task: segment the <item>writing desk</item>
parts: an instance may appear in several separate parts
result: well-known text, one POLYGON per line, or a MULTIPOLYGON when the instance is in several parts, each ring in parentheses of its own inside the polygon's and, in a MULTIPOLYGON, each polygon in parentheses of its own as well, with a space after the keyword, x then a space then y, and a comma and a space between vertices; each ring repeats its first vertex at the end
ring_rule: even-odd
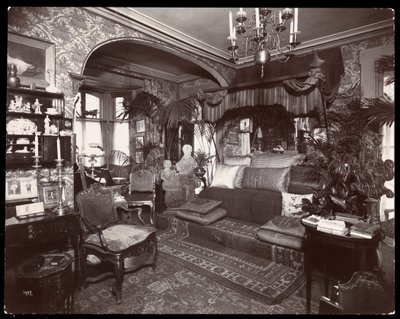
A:
POLYGON ((343 258, 342 262, 346 264, 352 273, 359 270, 374 270, 377 264, 377 260, 367 260, 367 252, 377 252, 378 260, 380 257, 379 244, 380 238, 379 234, 375 235, 372 239, 358 238, 348 236, 336 235, 318 231, 316 227, 306 224, 301 221, 306 230, 306 234, 304 262, 306 278, 306 311, 308 315, 310 312, 311 286, 312 282, 312 273, 314 269, 316 256, 318 256, 322 262, 322 268, 324 279, 325 296, 328 296, 329 292, 329 283, 328 266, 332 261, 331 248, 334 247, 345 250, 351 254, 351 261, 347 259, 343 258))

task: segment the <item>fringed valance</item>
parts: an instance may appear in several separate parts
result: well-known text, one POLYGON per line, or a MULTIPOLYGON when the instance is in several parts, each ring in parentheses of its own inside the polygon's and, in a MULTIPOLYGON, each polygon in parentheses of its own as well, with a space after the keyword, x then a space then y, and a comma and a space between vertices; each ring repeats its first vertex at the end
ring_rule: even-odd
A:
POLYGON ((219 105, 212 107, 205 105, 203 112, 205 119, 214 122, 220 119, 227 110, 243 107, 265 105, 265 106, 279 104, 283 106, 288 112, 296 114, 305 114, 311 112, 314 108, 323 106, 320 92, 316 87, 310 92, 308 94, 298 95, 289 94, 283 86, 276 86, 278 87, 266 88, 256 88, 244 89, 239 91, 228 93, 219 105))
POLYGON ((325 109, 332 103, 336 96, 344 70, 343 62, 340 48, 332 48, 302 57, 295 57, 292 61, 291 65, 286 63, 284 67, 276 64, 268 66, 269 70, 275 70, 275 74, 267 74, 268 79, 257 83, 250 82, 246 88, 246 81, 249 81, 249 74, 255 71, 252 69, 244 70, 233 82, 237 82, 240 77, 244 82, 238 86, 229 86, 227 95, 225 90, 212 93, 202 93, 204 118, 209 121, 215 122, 221 118, 226 111, 242 107, 280 104, 289 112, 295 114, 306 114, 317 108, 325 109), (290 65, 292 69, 292 77, 288 74, 290 65), (302 73, 303 81, 296 79, 302 73), (320 59, 320 56, 326 59, 320 59))

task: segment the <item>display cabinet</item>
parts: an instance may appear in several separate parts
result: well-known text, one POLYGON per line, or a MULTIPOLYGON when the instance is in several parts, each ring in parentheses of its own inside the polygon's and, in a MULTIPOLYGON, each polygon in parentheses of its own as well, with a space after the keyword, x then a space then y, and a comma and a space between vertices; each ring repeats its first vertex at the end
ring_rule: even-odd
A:
POLYGON ((21 168, 25 165, 32 165, 34 161, 35 149, 36 142, 38 154, 41 158, 41 165, 50 167, 55 165, 54 159, 57 157, 56 140, 60 136, 61 156, 65 161, 65 165, 72 165, 72 153, 71 146, 73 142, 72 133, 72 120, 65 118, 64 94, 60 93, 52 93, 44 91, 19 88, 7 88, 7 109, 6 128, 7 132, 6 141, 6 165, 7 169, 21 168))

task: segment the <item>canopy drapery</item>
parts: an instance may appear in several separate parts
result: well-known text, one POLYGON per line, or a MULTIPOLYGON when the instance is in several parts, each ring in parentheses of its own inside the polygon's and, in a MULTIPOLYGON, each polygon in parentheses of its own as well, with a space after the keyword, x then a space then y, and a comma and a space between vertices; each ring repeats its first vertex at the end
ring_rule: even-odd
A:
POLYGON ((229 110, 243 107, 280 104, 290 113, 299 114, 306 114, 317 108, 326 109, 335 99, 344 70, 343 62, 340 47, 316 52, 302 57, 295 57, 285 64, 281 64, 276 61, 268 65, 266 77, 263 81, 253 82, 260 77, 258 68, 252 67, 239 70, 230 87, 214 93, 199 93, 199 97, 204 100, 203 109, 203 117, 210 122, 216 122, 229 110))

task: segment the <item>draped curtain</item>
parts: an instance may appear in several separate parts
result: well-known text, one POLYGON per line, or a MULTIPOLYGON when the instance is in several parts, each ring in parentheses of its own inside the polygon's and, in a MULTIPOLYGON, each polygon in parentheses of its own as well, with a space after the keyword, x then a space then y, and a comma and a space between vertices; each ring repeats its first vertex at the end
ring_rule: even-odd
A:
POLYGON ((270 72, 266 81, 254 82, 255 68, 251 67, 238 70, 237 77, 231 82, 237 85, 217 92, 206 93, 199 91, 198 98, 203 101, 203 114, 205 119, 212 122, 218 121, 224 114, 228 110, 243 107, 263 105, 273 105, 278 104, 283 105, 288 112, 296 114, 306 114, 316 108, 327 109, 336 97, 344 71, 343 61, 340 47, 323 50, 306 56, 292 58, 290 63, 280 65, 279 62, 274 62, 267 66, 270 72), (247 81, 249 85, 245 86, 247 81), (297 78, 305 78, 300 80, 297 78))

